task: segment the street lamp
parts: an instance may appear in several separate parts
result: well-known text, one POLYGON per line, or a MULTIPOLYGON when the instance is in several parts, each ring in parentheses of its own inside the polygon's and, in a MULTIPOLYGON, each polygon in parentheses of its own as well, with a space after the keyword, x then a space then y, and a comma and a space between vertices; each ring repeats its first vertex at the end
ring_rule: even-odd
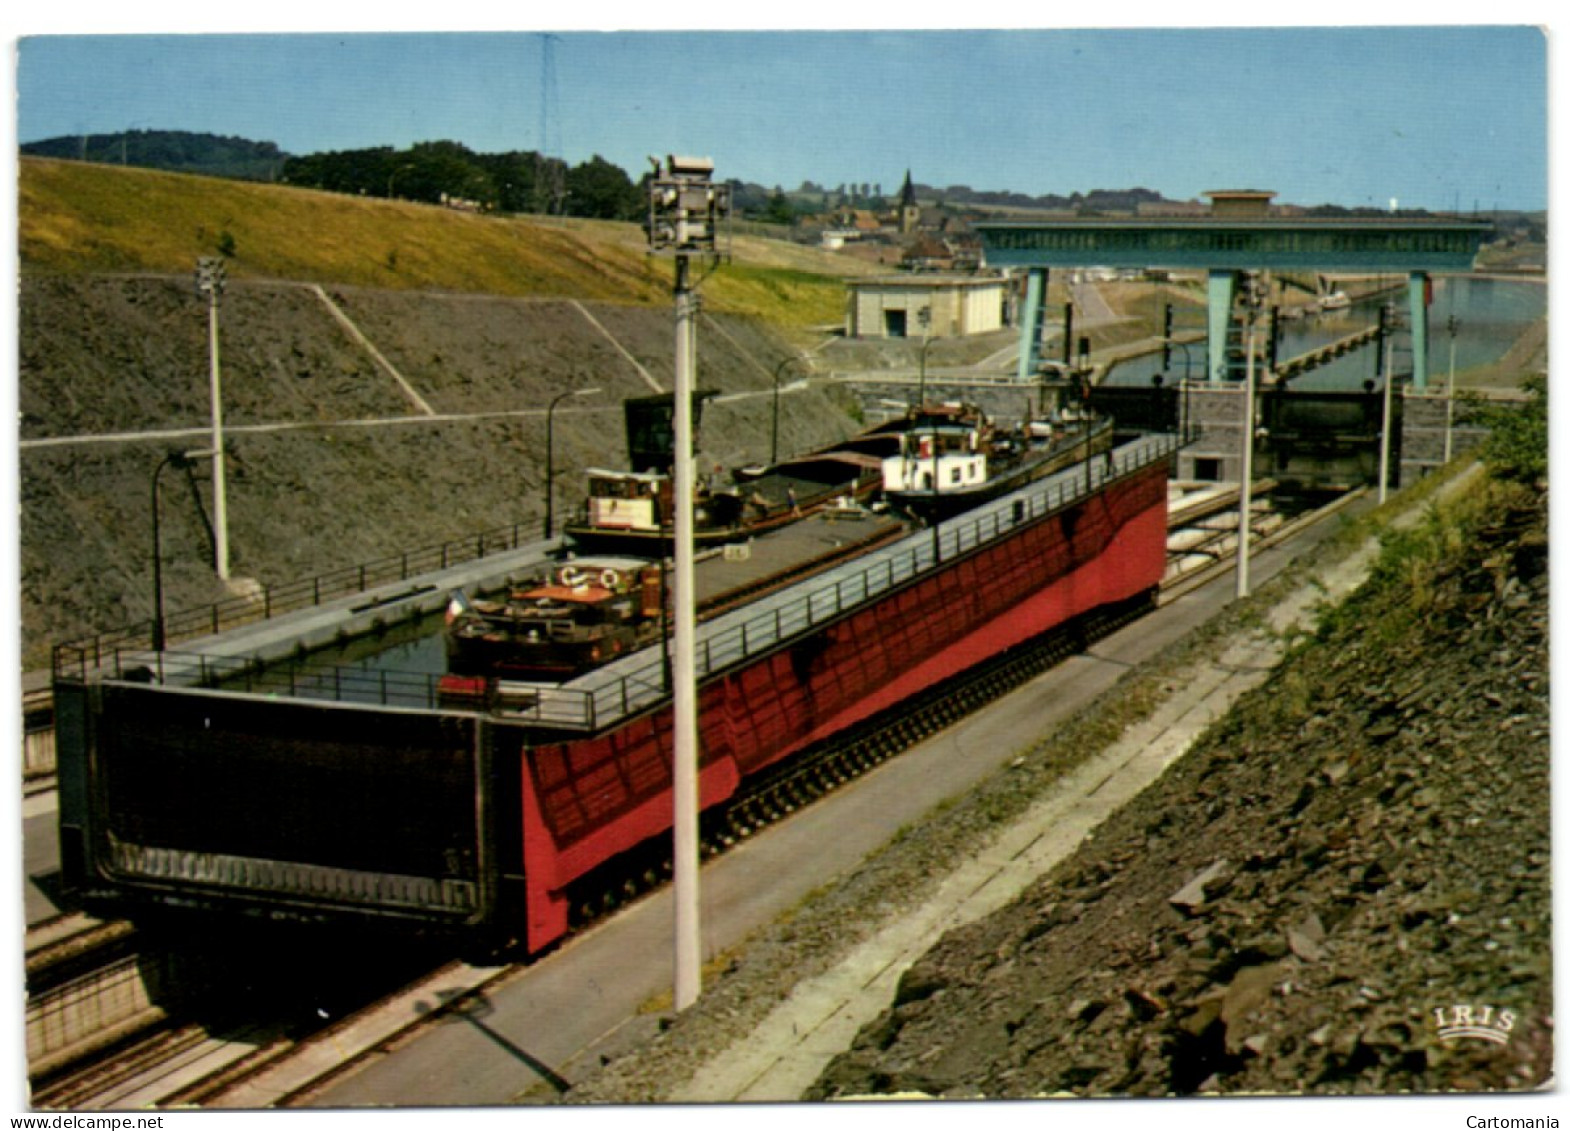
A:
POLYGON ((922 344, 920 350, 917 408, 925 408, 926 360, 932 339, 929 332, 931 319, 931 312, 930 307, 922 307, 917 313, 917 319, 922 329, 922 344))
POLYGON ((565 391, 554 397, 549 403, 547 411, 547 457, 545 477, 546 504, 544 523, 544 537, 547 541, 553 536, 554 474, 553 418, 556 407, 564 399, 576 396, 582 397, 597 394, 601 391, 598 387, 565 391))
POLYGON ((1255 353, 1257 313, 1269 287, 1257 274, 1249 272, 1243 294, 1245 325, 1245 385, 1240 421, 1242 451, 1237 558, 1236 597, 1243 598, 1250 594, 1249 562, 1251 538, 1252 487, 1255 436, 1255 353))
MULTIPOLYGON (((933 492, 935 497, 941 490, 941 462, 939 444, 939 436, 935 419, 927 410, 925 389, 926 379, 926 358, 932 339, 924 334, 920 355, 917 405, 917 411, 926 415, 929 422, 929 436, 931 447, 933 492)), ((924 308, 920 313, 920 319, 925 329, 930 317, 929 312, 924 308)), ((936 531, 936 523, 934 523, 934 545, 936 558, 938 545, 936 531)), ((934 510, 938 509, 934 498, 934 510)))
POLYGON ((1174 338, 1163 338, 1162 342, 1167 345, 1176 346, 1182 349, 1184 358, 1184 381, 1191 380, 1192 356, 1189 347, 1190 343, 1174 338))
POLYGON ((219 350, 218 310, 221 297, 226 285, 225 265, 220 257, 202 257, 196 262, 196 291, 208 299, 209 327, 210 390, 213 473, 214 537, 215 570, 220 580, 227 581, 230 577, 225 480, 225 468, 219 350))
POLYGON ((780 383, 783 372, 788 365, 799 362, 805 364, 805 359, 796 355, 789 355, 776 366, 773 376, 771 447, 770 467, 778 463, 778 434, 780 383))
POLYGON ((1381 505, 1387 500, 1390 465, 1393 404, 1393 390, 1396 380, 1393 364, 1393 346, 1395 319, 1393 308, 1386 308, 1383 324, 1383 380, 1378 481, 1378 501, 1381 505))
POLYGON ((121 151, 121 163, 124 168, 128 163, 128 135, 138 127, 144 124, 144 120, 137 120, 130 123, 120 135, 121 139, 120 147, 121 151))
POLYGON ((731 211, 730 187, 713 179, 714 163, 706 158, 668 156, 663 164, 657 162, 649 184, 648 238, 651 252, 674 256, 675 351, 673 485, 675 499, 672 678, 672 752, 674 921, 673 1006, 680 1012, 695 1003, 701 991, 701 929, 699 899, 699 815, 694 541, 695 501, 693 403, 697 298, 690 277, 692 261, 727 257, 720 230, 731 211))
POLYGON ((924 337, 920 352, 917 404, 917 408, 924 408, 926 403, 926 396, 925 392, 927 365, 927 355, 934 338, 924 337))
POLYGON ((1183 350, 1184 365, 1182 411, 1182 423, 1181 432, 1183 440, 1187 441, 1189 434, 1190 417, 1189 412, 1189 391, 1191 379, 1192 356, 1187 342, 1171 337, 1165 337, 1161 339, 1165 346, 1176 346, 1183 350))
POLYGON ((166 644, 166 628, 164 615, 160 518, 160 476, 165 467, 171 466, 179 470, 188 470, 197 458, 214 454, 206 451, 181 452, 172 450, 156 466, 151 479, 151 535, 153 559, 153 599, 154 615, 152 623, 151 640, 153 652, 162 653, 166 644))
POLYGON ((1447 319, 1447 329, 1449 336, 1449 371, 1447 383, 1445 436, 1444 441, 1444 461, 1447 465, 1452 459, 1455 362, 1456 336, 1459 324, 1458 319, 1452 314, 1447 319))

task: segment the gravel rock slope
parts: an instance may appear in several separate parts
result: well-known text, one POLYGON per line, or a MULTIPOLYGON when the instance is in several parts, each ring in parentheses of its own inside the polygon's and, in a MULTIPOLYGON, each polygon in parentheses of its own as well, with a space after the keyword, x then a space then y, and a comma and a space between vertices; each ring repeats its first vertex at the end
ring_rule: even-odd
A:
MULTIPOLYGON (((597 395, 564 401, 555 417, 552 440, 558 516, 581 505, 584 467, 626 465, 620 401, 670 388, 673 351, 670 310, 619 304, 388 291, 237 279, 226 290, 220 322, 231 557, 236 574, 272 586, 517 524, 537 531, 544 516, 547 404, 566 390, 596 388, 597 395), (438 415, 433 420, 412 402, 382 360, 438 415), (382 361, 343 328, 334 309, 357 328, 382 361)), ((149 482, 165 453, 205 446, 210 394, 206 311, 186 277, 27 275, 19 287, 19 573, 24 667, 47 666, 51 644, 151 618, 149 482)), ((797 351, 757 319, 706 313, 700 323, 700 385, 731 396, 704 411, 701 455, 728 468, 768 458, 772 439, 772 373, 797 351)), ((166 471, 161 507, 165 605, 173 613, 230 596, 213 577, 207 539, 192 494, 211 514, 211 476, 204 463, 188 483, 166 471)), ((827 444, 859 429, 835 396, 816 387, 783 397, 777 439, 783 455, 827 444)))
POLYGON ((1303 1094, 1487 1091, 1534 1088, 1552 1073, 1546 515, 1543 501, 1521 502, 1475 531, 1423 534, 1444 545, 1435 567, 1391 545, 1367 585, 1185 758, 1046 879, 1002 912, 953 932, 905 974, 892 1008, 867 1027, 803 1098, 912 1093, 953 1097, 1030 1097, 1055 1094, 1153 1096, 1202 1092, 1303 1094))

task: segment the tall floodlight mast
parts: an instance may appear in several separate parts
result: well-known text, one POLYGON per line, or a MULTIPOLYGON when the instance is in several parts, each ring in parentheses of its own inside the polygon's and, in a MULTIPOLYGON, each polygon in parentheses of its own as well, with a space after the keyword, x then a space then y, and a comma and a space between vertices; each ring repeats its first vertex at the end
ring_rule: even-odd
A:
POLYGON ((225 266, 222 259, 215 257, 198 258, 195 281, 198 294, 208 300, 210 405, 213 464, 213 492, 215 559, 214 565, 217 576, 226 582, 230 576, 227 512, 225 483, 226 477, 219 350, 219 306, 226 284, 225 266))
POLYGON ((566 191, 559 119, 559 98, 556 79, 555 46, 560 37, 550 33, 541 33, 541 79, 539 117, 539 148, 536 155, 535 210, 546 215, 562 213, 566 191))
POLYGON ((696 317, 699 302, 690 276, 693 260, 718 262, 728 257, 728 242, 720 231, 730 212, 730 186, 713 183, 713 163, 710 159, 669 156, 650 179, 647 227, 650 251, 674 257, 675 357, 673 484, 675 502, 672 669, 674 822, 673 827, 675 916, 674 1007, 679 1011, 693 1004, 701 991, 701 932, 699 908, 698 779, 699 763, 695 650, 696 632, 693 535, 695 500, 693 401, 696 384, 696 317))

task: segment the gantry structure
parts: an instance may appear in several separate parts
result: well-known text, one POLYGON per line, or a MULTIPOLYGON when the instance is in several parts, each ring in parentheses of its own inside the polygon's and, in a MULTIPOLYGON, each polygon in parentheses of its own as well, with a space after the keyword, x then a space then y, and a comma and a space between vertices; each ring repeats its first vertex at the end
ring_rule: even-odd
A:
POLYGON ((1292 217, 1272 214, 1269 206, 1273 193, 1255 190, 1207 192, 1213 203, 1209 215, 1169 217, 1093 217, 976 223, 989 267, 1025 269, 1028 273, 1021 315, 1020 382, 1031 381, 1037 364, 1044 299, 1049 270, 1094 268, 1204 271, 1207 276, 1207 377, 1213 383, 1227 379, 1227 332, 1242 275, 1260 271, 1406 275, 1415 388, 1427 385, 1429 275, 1470 271, 1479 250, 1494 229, 1487 221, 1436 217, 1292 217))

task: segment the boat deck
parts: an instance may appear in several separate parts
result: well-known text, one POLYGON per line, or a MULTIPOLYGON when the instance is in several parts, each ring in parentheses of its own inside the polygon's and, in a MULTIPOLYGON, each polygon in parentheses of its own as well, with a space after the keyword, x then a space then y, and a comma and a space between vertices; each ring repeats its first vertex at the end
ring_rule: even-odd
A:
MULTIPOLYGON (((836 563, 800 584, 783 586, 699 625, 696 664, 699 679, 768 652, 883 593, 889 592, 996 538, 1008 536, 1012 528, 1079 501, 1101 489, 1108 481, 1170 457, 1179 444, 1175 436, 1155 435, 1126 444, 1112 452, 1109 459, 1061 471, 932 528, 836 563)), ((662 651, 658 646, 626 656, 557 686, 502 682, 498 691, 515 705, 502 711, 530 724, 570 730, 597 730, 661 702, 665 696, 662 651)), ((824 537, 823 524, 798 524, 796 538, 824 537)))
POLYGON ((899 519, 859 509, 843 511, 820 511, 770 533, 705 554, 695 567, 695 595, 700 608, 785 579, 802 576, 823 560, 838 557, 858 547, 895 537, 906 525, 899 519))

